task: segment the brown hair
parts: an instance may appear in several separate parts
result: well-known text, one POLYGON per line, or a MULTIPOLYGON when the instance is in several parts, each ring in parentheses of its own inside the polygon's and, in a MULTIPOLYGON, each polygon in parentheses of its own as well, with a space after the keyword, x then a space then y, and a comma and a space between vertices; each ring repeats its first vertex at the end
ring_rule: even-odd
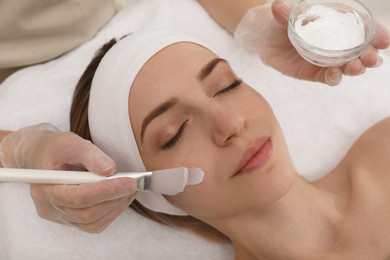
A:
MULTIPOLYGON (((70 113, 70 130, 75 133, 88 140, 92 141, 89 129, 88 118, 88 109, 89 97, 92 81, 97 68, 105 54, 117 43, 117 39, 111 39, 98 50, 79 80, 74 91, 70 113)), ((225 235, 207 224, 191 216, 174 216, 166 214, 154 212, 142 206, 136 199, 130 206, 132 208, 137 212, 142 215, 159 223, 171 226, 189 229, 206 238, 219 242, 226 242, 230 241, 225 235)))

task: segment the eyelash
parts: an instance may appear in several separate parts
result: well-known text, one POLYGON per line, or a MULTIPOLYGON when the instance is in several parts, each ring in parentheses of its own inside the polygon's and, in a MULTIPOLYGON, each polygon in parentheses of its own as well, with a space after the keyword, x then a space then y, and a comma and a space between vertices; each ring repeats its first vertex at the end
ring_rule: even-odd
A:
POLYGON ((220 94, 223 94, 241 85, 242 81, 241 79, 236 79, 238 80, 235 80, 232 84, 218 92, 214 95, 212 96, 214 97, 220 94))
MULTIPOLYGON (((180 127, 178 131, 172 139, 171 139, 165 144, 161 147, 161 150, 168 150, 174 147, 180 139, 182 136, 185 128, 187 124, 188 120, 186 120, 180 127)), ((215 95, 223 94, 241 85, 242 81, 241 79, 236 79, 232 84, 227 87, 216 93, 213 97, 217 96, 215 95)))
POLYGON ((174 147, 181 137, 183 133, 185 128, 188 121, 187 119, 180 127, 178 131, 172 139, 171 139, 165 144, 160 148, 163 150, 167 150, 173 147, 174 147))

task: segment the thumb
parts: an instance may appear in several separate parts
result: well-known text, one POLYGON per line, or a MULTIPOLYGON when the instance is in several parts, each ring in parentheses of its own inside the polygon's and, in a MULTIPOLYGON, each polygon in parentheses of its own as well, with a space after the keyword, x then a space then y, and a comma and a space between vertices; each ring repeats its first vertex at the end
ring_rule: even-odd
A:
POLYGON ((274 17, 277 22, 287 28, 289 15, 292 8, 292 7, 289 3, 284 0, 277 0, 273 2, 271 9, 272 9, 272 13, 274 17))
POLYGON ((90 141, 86 140, 75 134, 70 132, 68 132, 61 135, 62 140, 53 142, 48 152, 51 158, 53 158, 57 165, 61 167, 65 166, 66 167, 70 168, 74 167, 78 168, 82 168, 94 173, 105 176, 112 175, 116 170, 116 165, 114 161, 99 148, 94 144, 90 141))
POLYGON ((114 161, 108 156, 101 151, 97 150, 92 153, 89 153, 88 155, 88 151, 85 155, 81 156, 80 156, 85 169, 86 169, 91 172, 98 174, 98 175, 109 176, 115 173, 116 171, 116 165, 114 161))

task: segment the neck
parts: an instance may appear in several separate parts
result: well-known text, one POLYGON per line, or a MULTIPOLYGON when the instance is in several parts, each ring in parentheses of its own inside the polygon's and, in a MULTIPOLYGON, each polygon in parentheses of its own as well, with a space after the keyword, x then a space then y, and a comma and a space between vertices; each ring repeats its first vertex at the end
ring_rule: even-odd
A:
POLYGON ((315 256, 316 253, 321 253, 325 252, 331 248, 336 238, 337 225, 341 221, 344 208, 344 204, 343 199, 336 197, 334 194, 308 183, 301 177, 298 174, 290 190, 281 198, 276 202, 262 209, 245 212, 225 218, 211 221, 214 226, 228 236, 232 241, 237 253, 237 259, 270 259, 285 259, 295 255, 299 259, 303 259, 302 254, 315 256))

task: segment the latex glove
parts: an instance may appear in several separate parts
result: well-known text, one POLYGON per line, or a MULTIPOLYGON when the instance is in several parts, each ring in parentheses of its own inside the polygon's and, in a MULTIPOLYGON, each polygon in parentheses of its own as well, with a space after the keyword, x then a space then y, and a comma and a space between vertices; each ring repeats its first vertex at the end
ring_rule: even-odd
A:
POLYGON ((389 32, 381 25, 377 24, 376 34, 371 44, 361 56, 357 59, 353 60, 341 67, 333 67, 325 68, 314 65, 303 59, 297 52, 290 42, 287 34, 288 18, 292 6, 283 0, 277 0, 271 4, 270 3, 258 6, 251 9, 244 15, 236 29, 234 36, 238 44, 251 51, 259 54, 264 63, 289 76, 300 79, 324 83, 334 86, 339 84, 343 75, 355 76, 364 73, 367 68, 379 66, 382 64, 382 59, 378 54, 378 50, 387 48, 389 45, 389 32))
MULTIPOLYGON (((35 204, 38 215, 47 220, 72 226, 87 232, 101 232, 120 214, 130 205, 134 198, 136 190, 136 182, 128 178, 119 178, 90 184, 72 185, 62 185, 32 184, 30 190, 31 196, 35 204)), ((4 166, 9 167, 44 169, 78 170, 83 169, 105 176, 115 173, 116 166, 113 160, 106 155, 98 148, 90 142, 71 132, 60 132, 53 126, 49 124, 42 124, 24 128, 5 137, 0 145, 0 159, 4 166)))

